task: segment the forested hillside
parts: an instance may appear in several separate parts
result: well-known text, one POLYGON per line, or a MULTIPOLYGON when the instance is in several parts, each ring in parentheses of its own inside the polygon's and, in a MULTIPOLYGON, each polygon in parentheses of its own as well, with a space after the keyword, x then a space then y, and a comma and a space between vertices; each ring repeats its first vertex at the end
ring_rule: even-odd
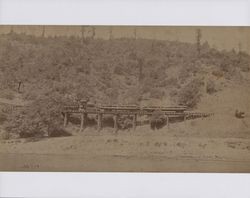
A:
POLYGON ((185 94, 192 95, 192 92, 198 92, 202 86, 207 86, 207 92, 213 92, 216 87, 213 77, 229 80, 242 80, 242 73, 249 71, 250 56, 243 52, 227 51, 219 51, 210 47, 208 43, 201 44, 197 49, 197 44, 182 43, 177 41, 164 41, 140 39, 135 40, 130 38, 108 40, 92 39, 84 39, 73 37, 58 37, 44 38, 12 33, 0 36, 0 70, 1 92, 6 91, 20 91, 25 100, 33 100, 43 95, 58 94, 62 97, 72 100, 76 98, 88 97, 95 102, 105 104, 137 104, 150 99, 157 99, 171 103, 187 103, 187 105, 194 106, 195 104, 187 100, 185 94), (213 76, 205 81, 205 76, 213 76), (185 89, 191 89, 190 93, 185 89))

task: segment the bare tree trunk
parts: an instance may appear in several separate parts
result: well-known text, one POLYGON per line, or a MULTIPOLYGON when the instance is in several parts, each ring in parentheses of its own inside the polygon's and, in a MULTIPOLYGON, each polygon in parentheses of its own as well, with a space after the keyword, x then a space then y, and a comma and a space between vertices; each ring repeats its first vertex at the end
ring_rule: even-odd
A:
POLYGON ((42 36, 44 39, 45 35, 45 26, 42 26, 42 36))
POLYGON ((144 62, 142 58, 141 57, 138 61, 139 71, 139 82, 141 82, 143 77, 142 72, 143 74, 143 66, 144 62))
POLYGON ((110 27, 109 32, 109 40, 112 40, 113 38, 113 27, 110 27))
POLYGON ((153 32, 153 35, 151 47, 151 52, 154 53, 155 51, 155 38, 156 40, 155 32, 153 32))
POLYGON ((14 32, 14 27, 12 26, 10 26, 10 34, 13 34, 14 32))
POLYGON ((137 30, 135 26, 134 31, 134 38, 136 41, 137 37, 137 30))
POLYGON ((200 29, 197 29, 196 32, 196 38, 197 50, 198 56, 200 56, 201 48, 201 40, 202 34, 200 29))
POLYGON ((95 27, 92 27, 92 37, 90 38, 95 39, 96 30, 95 27))
POLYGON ((81 28, 81 34, 82 44, 84 42, 85 38, 85 27, 83 25, 81 28))
POLYGON ((18 83, 18 93, 22 92, 21 91, 21 87, 22 83, 20 80, 18 83))
POLYGON ((239 52, 238 50, 239 58, 239 64, 241 62, 242 56, 241 58, 242 49, 242 45, 240 41, 239 44, 239 52))

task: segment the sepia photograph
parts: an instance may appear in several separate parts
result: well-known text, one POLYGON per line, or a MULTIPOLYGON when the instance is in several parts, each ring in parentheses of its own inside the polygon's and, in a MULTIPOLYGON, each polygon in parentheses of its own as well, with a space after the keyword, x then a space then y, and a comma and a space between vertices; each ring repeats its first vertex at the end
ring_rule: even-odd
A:
POLYGON ((250 173, 250 27, 176 26, 94 26, 0 25, 0 171, 52 171, 95 172, 179 172, 250 173))

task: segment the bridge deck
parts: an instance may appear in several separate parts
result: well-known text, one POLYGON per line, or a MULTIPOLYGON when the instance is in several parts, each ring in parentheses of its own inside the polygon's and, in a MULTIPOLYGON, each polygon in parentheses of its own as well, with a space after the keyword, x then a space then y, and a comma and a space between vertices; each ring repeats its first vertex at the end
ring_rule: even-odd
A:
MULTIPOLYGON (((169 107, 155 106, 149 106, 141 107, 134 105, 128 105, 114 106, 116 105, 108 106, 96 106, 92 104, 88 104, 86 105, 72 105, 66 106, 61 110, 64 114, 64 126, 66 126, 68 122, 68 116, 73 113, 81 115, 81 124, 80 131, 84 128, 88 114, 93 114, 97 115, 97 119, 98 129, 101 129, 102 125, 102 119, 103 115, 108 114, 113 116, 114 122, 114 128, 118 129, 118 119, 119 115, 126 115, 133 116, 133 128, 135 129, 137 121, 137 116, 141 116, 146 115, 150 116, 156 113, 165 116, 168 125, 169 121, 169 118, 183 118, 183 120, 201 117, 207 117, 212 115, 211 113, 191 112, 187 111, 187 106, 173 106, 169 107)), ((25 108, 25 106, 16 105, 10 104, 4 104, 2 110, 3 112, 14 111, 17 109, 25 108)))
POLYGON ((171 115, 176 114, 183 113, 187 108, 183 106, 173 107, 155 107, 157 106, 143 107, 142 108, 135 106, 111 106, 91 107, 81 108, 78 106, 65 106, 63 110, 64 113, 79 113, 98 114, 112 114, 131 115, 135 114, 140 115, 151 115, 155 112, 161 112, 162 114, 171 115))

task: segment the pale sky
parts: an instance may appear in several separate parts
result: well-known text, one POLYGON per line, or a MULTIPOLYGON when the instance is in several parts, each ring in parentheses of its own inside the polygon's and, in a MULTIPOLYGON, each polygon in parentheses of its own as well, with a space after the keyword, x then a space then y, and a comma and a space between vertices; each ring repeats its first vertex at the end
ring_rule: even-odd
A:
MULTIPOLYGON (((241 43, 241 48, 250 54, 250 27, 191 27, 159 26, 143 26, 139 27, 127 26, 112 26, 113 38, 130 37, 134 37, 134 33, 136 28, 136 33, 138 38, 143 38, 165 40, 176 40, 184 42, 188 42, 192 43, 195 42, 195 33, 198 28, 200 28, 202 32, 202 42, 207 41, 212 47, 216 47, 219 49, 225 49, 229 50, 233 49, 238 50, 239 48, 239 43, 241 43)), ((64 35, 69 36, 73 35, 77 36, 81 36, 81 26, 45 26, 45 36, 64 35)), ((12 26, 15 33, 23 33, 37 35, 37 36, 42 34, 42 26, 12 26)), ((95 26, 96 32, 96 38, 101 38, 105 39, 109 38, 110 26, 95 26)), ((0 33, 6 33, 10 32, 10 26, 0 26, 0 33)), ((93 26, 85 27, 85 31, 87 35, 91 35, 93 26)))

